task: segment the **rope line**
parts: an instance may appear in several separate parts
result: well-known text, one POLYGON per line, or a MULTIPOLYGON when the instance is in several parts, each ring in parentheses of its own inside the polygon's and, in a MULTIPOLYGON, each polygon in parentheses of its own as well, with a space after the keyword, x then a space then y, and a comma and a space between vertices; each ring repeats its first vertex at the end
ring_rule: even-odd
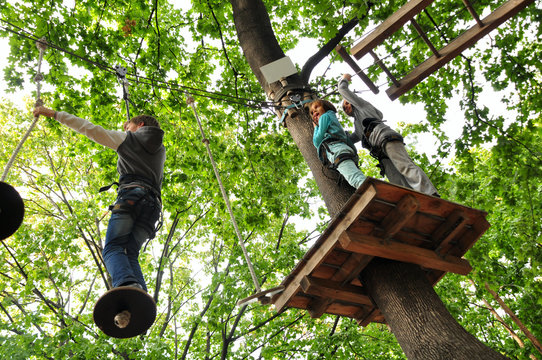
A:
MULTIPOLYGON (((185 93, 189 93, 194 96, 205 97, 230 103, 240 105, 244 105, 249 107, 261 109, 265 107, 270 108, 281 107, 278 102, 262 101, 246 98, 242 98, 237 96, 214 92, 206 90, 183 85, 179 85, 166 81, 152 79, 135 74, 127 74, 133 82, 155 86, 185 93), (258 104, 247 104, 243 102, 227 100, 220 97, 230 98, 258 104), (155 83, 160 83, 165 85, 159 86, 155 83), (147 82, 141 81, 140 79, 146 80, 147 82)), ((48 46, 54 49, 70 55, 117 76, 114 68, 100 63, 77 54, 60 46, 51 43, 47 43, 48 46)), ((31 33, 16 25, 4 19, 0 18, 0 21, 5 23, 19 30, 20 32, 18 32, 5 26, 0 26, 1 28, 18 36, 34 41, 41 41, 34 36, 21 33, 22 32, 29 34, 31 33)))
MULTIPOLYGON (((47 42, 43 39, 41 39, 35 43, 39 50, 39 56, 37 73, 34 79, 37 84, 37 98, 35 106, 41 106, 43 103, 40 98, 41 94, 41 86, 40 82, 43 80, 43 75, 41 72, 41 66, 43 58, 44 53, 47 48, 47 42)), ((36 125, 39 118, 39 116, 35 116, 33 121, 28 129, 16 147, 9 160, 6 166, 2 175, 1 181, 5 180, 8 174, 10 169, 23 145, 28 138, 31 132, 36 125)))
POLYGON ((202 141, 205 145, 207 149, 208 154, 212 164, 215 175, 219 184, 220 189, 225 202, 232 222, 242 250, 250 272, 257 293, 261 292, 260 284, 259 283, 252 264, 249 257, 242 238, 236 221, 230 204, 229 199, 225 190, 219 173, 210 148, 210 142, 206 137, 203 129, 195 106, 194 99, 191 95, 187 97, 187 102, 192 108, 200 130, 202 138, 202 141))

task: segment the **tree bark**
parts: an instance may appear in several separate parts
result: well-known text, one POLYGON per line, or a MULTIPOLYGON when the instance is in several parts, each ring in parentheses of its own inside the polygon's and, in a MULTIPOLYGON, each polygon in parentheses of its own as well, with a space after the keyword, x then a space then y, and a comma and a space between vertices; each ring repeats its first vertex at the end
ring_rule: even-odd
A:
POLYGON ((467 360, 480 359, 505 359, 507 358, 489 348, 466 331, 450 314, 418 265, 397 262, 384 259, 375 258, 361 274, 360 279, 379 308, 406 355, 410 359, 447 359, 454 360, 463 359, 467 360))
MULTIPOLYGON (((264 90, 273 101, 283 100, 273 98, 282 90, 282 84, 278 82, 268 84, 260 70, 261 67, 279 59, 285 56, 279 45, 272 28, 267 10, 261 0, 230 0, 233 8, 234 20, 239 40, 245 56, 253 72, 264 90)), ((322 194, 326 193, 324 201, 331 215, 336 215, 352 194, 352 188, 346 187, 338 187, 335 180, 325 174, 312 142, 313 128, 312 122, 307 112, 303 111, 297 111, 296 116, 286 116, 286 126, 308 165, 322 194)), ((302 89, 304 85, 299 74, 294 74, 286 79, 289 85, 302 89)), ((282 105, 289 105, 290 101, 284 101, 282 105)))
MULTIPOLYGON (((419 267, 414 265, 383 260, 373 261, 361 275, 364 285, 386 318, 399 343, 409 359, 503 359, 506 358, 487 347, 463 329, 449 313, 419 267)), ((281 89, 281 82, 268 84, 260 71, 260 67, 283 57, 284 54, 274 34, 265 5, 261 0, 229 0, 233 8, 233 16, 240 44, 251 68, 264 90, 272 100, 282 100, 273 98, 281 89)), ((286 126, 309 166, 323 197, 324 201, 331 216, 336 215, 352 194, 352 188, 339 186, 325 175, 312 142, 313 128, 312 123, 307 113, 303 111, 294 117, 288 116, 286 120, 286 126)), ((288 84, 294 84, 301 88, 305 87, 298 73, 287 78, 288 84)))

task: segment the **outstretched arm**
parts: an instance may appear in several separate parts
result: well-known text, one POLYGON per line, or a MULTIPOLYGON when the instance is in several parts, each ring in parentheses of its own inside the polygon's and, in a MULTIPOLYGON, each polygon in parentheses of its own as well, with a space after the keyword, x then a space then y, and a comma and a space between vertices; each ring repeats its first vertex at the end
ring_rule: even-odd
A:
POLYGON ((116 151, 120 144, 125 140, 127 135, 125 132, 112 130, 107 130, 84 119, 82 119, 63 111, 59 112, 42 106, 37 106, 33 112, 34 116, 38 116, 41 115, 52 118, 78 132, 84 135, 95 142, 105 146, 116 151))
POLYGON ((381 112, 377 109, 370 103, 357 95, 349 89, 349 83, 351 80, 351 74, 344 74, 341 78, 338 83, 338 90, 343 99, 353 105, 356 109, 362 113, 364 118, 369 117, 375 118, 382 121, 383 116, 381 112))

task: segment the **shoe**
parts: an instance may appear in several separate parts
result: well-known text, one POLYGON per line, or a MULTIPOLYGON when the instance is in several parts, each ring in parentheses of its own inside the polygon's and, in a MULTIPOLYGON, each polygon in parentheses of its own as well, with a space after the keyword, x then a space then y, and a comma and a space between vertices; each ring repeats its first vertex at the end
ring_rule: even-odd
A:
POLYGON ((131 282, 123 284, 120 286, 118 287, 124 287, 124 286, 128 287, 132 287, 136 288, 141 289, 143 290, 142 286, 139 283, 135 282, 131 282))

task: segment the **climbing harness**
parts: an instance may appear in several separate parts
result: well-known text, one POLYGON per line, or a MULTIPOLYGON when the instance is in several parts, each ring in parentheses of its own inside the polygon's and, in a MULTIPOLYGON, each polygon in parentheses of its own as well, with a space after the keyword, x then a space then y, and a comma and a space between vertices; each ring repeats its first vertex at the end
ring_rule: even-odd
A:
POLYGON ((121 83, 123 90, 123 98, 125 102, 126 109, 127 121, 130 121, 131 117, 130 118, 129 103, 129 97, 128 86, 129 84, 127 78, 126 80, 127 69, 117 64, 114 68, 119 82, 121 83))
MULTIPOLYGON (((295 102, 294 102, 286 107, 279 122, 281 123, 279 124, 283 124, 284 121, 286 116, 288 115, 289 110, 293 108, 298 109, 302 108, 303 105, 310 102, 315 101, 312 99, 306 99, 306 100, 295 102)), ((295 94, 298 95, 299 97, 299 94, 295 94)))
POLYGON ((231 207, 227 194, 225 190, 210 148, 210 141, 206 136, 203 129, 195 106, 194 99, 191 95, 187 95, 187 103, 191 106, 198 124, 202 138, 202 141, 205 145, 216 177, 224 200, 226 205, 240 245, 250 272, 254 285, 256 289, 256 293, 245 299, 239 301, 238 305, 245 304, 253 300, 259 300, 262 302, 266 303, 270 300, 270 296, 275 293, 279 292, 283 290, 283 286, 276 287, 268 290, 262 291, 253 267, 247 252, 231 207))
MULTIPOLYGON (((336 178, 334 179, 339 187, 343 184, 348 184, 348 183, 342 174, 339 172, 338 167, 342 162, 348 160, 352 160, 359 169, 359 158, 356 153, 356 149, 351 147, 354 152, 350 153, 344 153, 340 154, 335 158, 333 164, 328 160, 326 155, 323 156, 323 160, 321 159, 322 167, 328 169, 335 174, 336 178)), ((323 142, 321 146, 323 147, 326 152, 333 153, 329 147, 329 144, 336 142, 343 142, 342 140, 336 139, 328 139, 327 141, 323 142)), ((331 179, 331 177, 327 176, 323 170, 325 176, 331 179)))
POLYGON ((389 159, 385 151, 385 147, 388 142, 393 141, 404 141, 403 137, 399 133, 394 133, 386 135, 382 141, 378 146, 374 146, 369 142, 369 138, 371 134, 374 129, 378 124, 377 119, 373 118, 367 118, 362 121, 364 126, 365 130, 361 137, 362 147, 363 147, 369 150, 371 156, 377 160, 378 162, 377 166, 380 170, 380 176, 386 176, 385 171, 385 166, 382 160, 389 159))

